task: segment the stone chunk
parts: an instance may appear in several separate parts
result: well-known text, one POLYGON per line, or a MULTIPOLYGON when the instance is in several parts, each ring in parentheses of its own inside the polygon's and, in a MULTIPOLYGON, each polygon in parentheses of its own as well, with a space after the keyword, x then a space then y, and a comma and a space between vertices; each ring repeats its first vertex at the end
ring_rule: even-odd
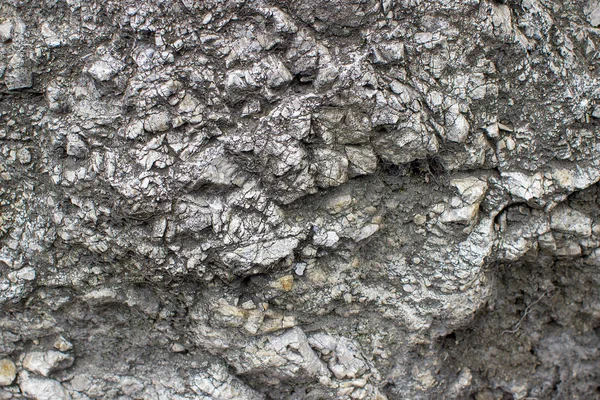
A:
POLYGON ((239 264, 256 264, 266 266, 271 264, 287 256, 292 253, 299 243, 299 239, 291 237, 278 240, 260 242, 248 245, 234 250, 223 255, 223 261, 228 263, 239 264))
POLYGON ((88 151, 87 147, 85 143, 78 134, 67 134, 67 141, 66 150, 67 154, 81 159, 85 157, 88 151))
POLYGON ((465 205, 459 208, 447 209, 441 216, 440 220, 444 223, 464 223, 468 224, 476 218, 479 208, 479 204, 473 204, 469 205, 465 205))
POLYGON ((570 258, 577 257, 581 256, 582 252, 581 246, 577 243, 573 242, 568 242, 557 248, 556 253, 558 257, 566 258, 570 258))
POLYGON ((123 70, 125 65, 120 61, 111 56, 106 56, 101 59, 96 61, 87 68, 87 71, 95 80, 103 82, 104 81, 108 81, 114 77, 118 73, 123 70))
POLYGON ((349 161, 349 173, 354 176, 371 174, 375 172, 377 168, 377 157, 374 151, 370 147, 356 146, 346 146, 345 151, 349 161))
POLYGON ((371 223, 366 225, 359 230, 352 233, 351 237, 355 242, 359 242, 371 236, 376 233, 380 228, 379 224, 371 223))
POLYGON ((492 24, 494 29, 494 33, 499 36, 511 34, 510 33, 512 30, 512 26, 511 13, 510 8, 505 4, 496 4, 492 3, 492 24))
POLYGON ((338 186, 348 180, 348 159, 341 154, 335 151, 323 148, 314 150, 314 155, 316 160, 317 174, 316 179, 317 185, 324 188, 338 186))
POLYGON ((0 359, 0 386, 6 386, 12 384, 16 376, 16 368, 14 363, 9 359, 0 359))
MULTIPOLYGON (((368 117, 363 113, 349 111, 344 114, 341 114, 341 119, 337 121, 329 116, 329 121, 323 121, 324 126, 330 125, 327 128, 334 132, 335 140, 341 144, 350 144, 369 143, 369 133, 371 129, 371 123, 368 117)), ((323 117, 328 118, 324 114, 323 117)))
POLYGON ((0 42, 4 43, 7 42, 12 39, 13 32, 14 26, 12 22, 8 21, 1 24, 0 25, 0 42))
POLYGON ((266 80, 267 86, 277 89, 287 84, 292 81, 293 77, 289 71, 281 61, 278 60, 273 62, 269 69, 267 73, 266 80))
POLYGON ((474 177, 465 177, 467 178, 455 179, 451 180, 451 185, 457 188, 459 193, 461 197, 466 203, 471 204, 478 203, 482 201, 484 196, 487 189, 487 184, 486 182, 474 177))
POLYGON ((293 287, 293 275, 286 275, 270 283, 270 287, 275 288, 273 289, 281 290, 286 292, 290 291, 293 287))
POLYGON ((289 330, 278 336, 269 336, 268 340, 276 352, 280 355, 286 358, 291 362, 300 366, 305 370, 307 376, 328 376, 329 372, 324 364, 313 351, 308 342, 308 339, 302 330, 296 327, 289 330))
POLYGON ((317 231, 313 237, 313 243, 319 246, 328 247, 332 247, 339 242, 339 237, 336 232, 332 231, 317 231))
POLYGON ((189 386, 198 396, 198 398, 206 399, 207 398, 223 400, 245 399, 250 400, 264 400, 265 396, 255 391, 246 385, 236 377, 231 375, 226 367, 219 364, 212 364, 207 370, 199 370, 196 374, 191 376, 189 380, 189 386))
POLYGON ((565 206, 558 206, 551 214, 551 228, 556 231, 573 234, 579 236, 591 236, 592 232, 592 219, 588 216, 578 211, 565 206))
POLYGON ((17 52, 10 60, 7 67, 4 78, 4 82, 9 90, 17 90, 31 87, 33 83, 32 73, 30 67, 29 62, 23 54, 17 52))
POLYGON ((352 196, 347 193, 343 193, 330 198, 329 198, 325 205, 327 210, 331 214, 337 214, 351 206, 352 202, 352 196))
POLYGON ((31 152, 26 148, 22 148, 17 151, 17 158, 21 164, 27 164, 32 161, 30 160, 32 159, 31 152))
POLYGON ((176 343, 178 342, 171 344, 171 351, 175 352, 176 353, 181 353, 186 351, 186 350, 185 346, 180 343, 176 343))
POLYGON ((541 173, 537 173, 532 175, 528 175, 520 172, 502 172, 501 174, 503 181, 505 187, 512 195, 527 201, 534 199, 539 199, 544 194, 543 181, 543 177, 541 173))
POLYGON ((417 159, 425 158, 430 155, 437 153, 439 144, 435 136, 419 133, 413 129, 409 128, 401 128, 403 129, 382 133, 373 139, 373 144, 375 151, 385 159, 397 165, 408 163, 417 159))
POLYGON ((71 397, 62 385, 56 380, 31 376, 27 371, 22 371, 19 375, 19 385, 22 393, 28 398, 36 400, 71 400, 71 397))
POLYGON ((171 126, 170 121, 170 117, 168 113, 164 111, 158 112, 150 115, 146 118, 143 125, 145 130, 154 133, 167 131, 171 126))
POLYGON ((53 350, 46 352, 33 352, 27 353, 23 361, 23 367, 28 370, 47 377, 52 372, 68 368, 73 364, 74 360, 72 356, 53 350))
POLYGON ((51 29, 50 25, 46 22, 45 21, 42 25, 41 30, 42 35, 44 38, 45 43, 46 41, 47 46, 51 48, 60 47, 61 43, 61 41, 58 35, 51 29))
POLYGON ((458 107, 456 107, 456 111, 453 107, 446 115, 445 120, 447 128, 446 133, 446 137, 449 141, 461 143, 465 141, 470 130, 470 126, 466 118, 458 111, 458 107))
POLYGON ((402 42, 394 41, 382 43, 372 48, 374 60, 377 63, 385 64, 390 63, 398 63, 404 59, 404 45, 402 42))
POLYGON ((600 249, 596 249, 591 252, 591 254, 584 259, 584 263, 595 266, 596 267, 600 267, 600 249))
POLYGON ((72 349, 73 348, 73 344, 67 340, 62 336, 59 336, 54 342, 53 346, 58 350, 62 352, 68 351, 72 349))
POLYGON ((587 17, 588 22, 594 27, 600 26, 600 0, 589 0, 587 5, 585 8, 585 13, 587 17))
POLYGON ((342 337, 337 343, 335 349, 336 363, 330 362, 330 368, 334 374, 338 379, 351 378, 356 378, 363 374, 369 368, 361 356, 357 347, 351 340, 342 337))

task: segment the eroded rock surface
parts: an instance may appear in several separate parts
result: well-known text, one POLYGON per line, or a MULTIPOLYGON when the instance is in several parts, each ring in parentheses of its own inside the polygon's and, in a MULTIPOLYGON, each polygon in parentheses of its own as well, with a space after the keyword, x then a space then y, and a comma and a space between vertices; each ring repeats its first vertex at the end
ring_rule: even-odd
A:
POLYGON ((597 0, 359 0, 253 1, 186 0, 169 2, 139 0, 69 1, 14 0, 0 3, 0 399, 421 399, 440 398, 509 399, 599 399, 600 365, 600 199, 600 83, 598 77, 600 6, 597 0))

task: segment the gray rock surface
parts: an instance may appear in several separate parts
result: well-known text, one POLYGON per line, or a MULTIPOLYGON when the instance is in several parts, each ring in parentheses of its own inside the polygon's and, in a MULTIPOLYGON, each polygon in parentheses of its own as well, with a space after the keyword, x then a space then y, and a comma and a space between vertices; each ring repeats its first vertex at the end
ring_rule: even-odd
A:
POLYGON ((58 1, 11 0, 0 3, 0 399, 425 399, 600 399, 600 84, 598 75, 600 7, 598 0, 304 0, 58 1))

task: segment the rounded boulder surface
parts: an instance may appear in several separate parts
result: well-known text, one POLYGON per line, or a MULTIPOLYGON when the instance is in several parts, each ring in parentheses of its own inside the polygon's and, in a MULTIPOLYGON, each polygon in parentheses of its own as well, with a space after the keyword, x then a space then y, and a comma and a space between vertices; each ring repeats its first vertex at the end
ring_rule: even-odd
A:
POLYGON ((0 359, 0 386, 7 386, 11 384, 14 380, 16 376, 16 368, 14 363, 9 359, 0 359))

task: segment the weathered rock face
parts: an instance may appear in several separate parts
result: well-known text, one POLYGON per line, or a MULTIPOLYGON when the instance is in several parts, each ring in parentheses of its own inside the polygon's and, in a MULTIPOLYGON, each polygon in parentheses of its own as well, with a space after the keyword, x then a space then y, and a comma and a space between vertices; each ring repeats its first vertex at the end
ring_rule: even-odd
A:
POLYGON ((145 1, 132 0, 74 1, 8 0, 0 5, 0 398, 65 399, 415 399, 448 398, 503 399, 598 398, 600 377, 600 83, 598 77, 600 6, 597 0, 309 0, 303 1, 219 0, 145 1))

